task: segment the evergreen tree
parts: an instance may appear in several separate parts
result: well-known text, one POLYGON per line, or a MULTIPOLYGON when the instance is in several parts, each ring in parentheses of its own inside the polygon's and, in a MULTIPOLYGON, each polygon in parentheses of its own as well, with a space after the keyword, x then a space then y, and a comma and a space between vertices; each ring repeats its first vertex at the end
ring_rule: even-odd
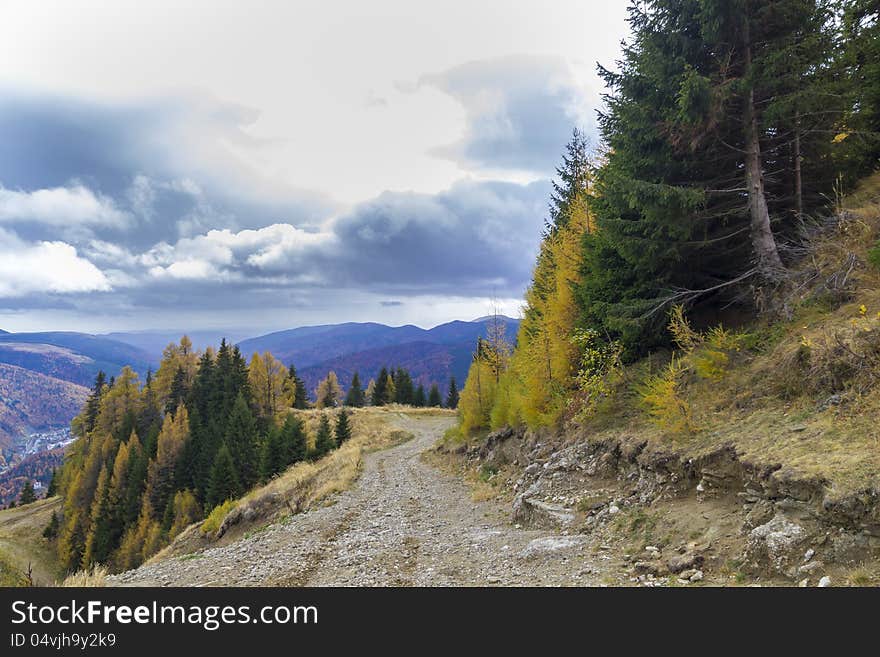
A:
POLYGON ((20 493, 18 501, 18 505, 21 506, 35 502, 37 498, 31 480, 26 480, 26 481, 20 493))
POLYGON ((344 408, 338 414, 335 430, 336 445, 340 446, 352 437, 352 431, 348 413, 344 408))
POLYGON ((375 380, 375 384, 370 402, 372 406, 382 406, 386 404, 388 400, 388 378, 389 380, 388 369, 383 366, 375 380))
POLYGON ((314 461, 328 453, 335 447, 330 422, 326 413, 322 413, 320 418, 319 427, 316 436, 314 448, 311 456, 314 461))
POLYGON ((258 435, 256 422, 243 393, 239 393, 237 397, 230 415, 225 436, 225 443, 228 447, 238 477, 238 481, 245 491, 258 481, 259 469, 257 443, 258 435))
POLYGON ((412 379, 408 371, 404 368, 398 367, 394 373, 393 377, 394 391, 394 395, 393 400, 397 403, 407 405, 411 405, 413 402, 414 391, 412 379))
POLYGON ((289 370, 289 378, 293 381, 294 387, 294 408, 299 409, 304 409, 309 408, 308 395, 304 381, 297 375, 296 370, 293 364, 291 364, 289 370))
POLYGON ((427 398, 423 384, 419 384, 416 389, 413 395, 412 404, 415 407, 423 407, 427 405, 427 398))
POLYGON ((260 482, 265 483, 280 471, 280 434, 277 428, 272 428, 261 445, 260 456, 259 478, 260 482))
POLYGON ((442 407, 442 397, 438 386, 436 383, 432 383, 427 400, 427 405, 431 407, 442 407))
POLYGON ((84 434, 87 434, 94 430, 100 408, 100 401, 105 389, 106 383, 106 375, 103 371, 99 371, 96 376, 91 392, 86 402, 84 413, 84 421, 82 426, 84 434))
POLYGON ((289 414, 286 419, 280 431, 280 447, 284 456, 283 463, 283 467, 287 467, 295 463, 305 460, 308 451, 306 435, 301 420, 293 414, 289 414))
POLYGON ((46 497, 50 498, 58 494, 58 476, 57 469, 53 467, 50 481, 48 485, 47 490, 46 497))
POLYGON ((829 96, 817 93, 829 55, 827 3, 819 0, 781 0, 769 3, 752 0, 658 0, 631 5, 629 21, 632 34, 617 71, 600 68, 600 74, 612 92, 606 97, 607 110, 600 115, 600 127, 607 150, 606 162, 596 170, 595 198, 596 230, 585 237, 580 295, 581 323, 623 341, 630 358, 666 340, 664 313, 658 311, 674 290, 688 290, 719 305, 743 276, 774 285, 784 270, 776 241, 796 228, 793 217, 811 209, 806 196, 798 204, 796 188, 828 194, 827 182, 798 167, 806 149, 819 148, 818 137, 825 130, 824 142, 840 114, 829 96), (827 105, 827 111, 812 111, 817 98, 827 105), (802 153, 795 157, 799 137, 802 153))
POLYGON ((164 412, 167 414, 172 413, 184 402, 187 397, 188 392, 187 388, 186 373, 183 367, 178 366, 171 384, 169 395, 166 401, 164 412))
POLYGON ((363 407, 365 403, 365 395, 362 388, 358 372, 355 371, 352 378, 351 384, 347 393, 345 401, 345 406, 358 407, 363 407))
POLYGON ((57 513, 53 511, 49 522, 42 532, 42 536, 51 541, 57 537, 59 529, 59 521, 57 513))
POLYGON ((450 378, 445 407, 452 409, 456 409, 459 401, 459 393, 454 376, 450 378))
POLYGON ((219 451, 212 469, 206 499, 208 508, 213 508, 227 500, 234 499, 240 496, 242 490, 229 448, 224 444, 219 451))

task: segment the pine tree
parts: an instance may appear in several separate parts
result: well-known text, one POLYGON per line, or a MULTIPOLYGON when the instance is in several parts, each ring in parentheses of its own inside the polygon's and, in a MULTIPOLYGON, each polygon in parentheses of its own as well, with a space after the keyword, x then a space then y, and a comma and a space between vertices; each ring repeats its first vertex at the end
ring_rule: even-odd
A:
POLYGON ((282 445, 282 438, 280 429, 273 427, 270 430, 262 444, 260 459, 260 481, 264 483, 283 470, 286 464, 285 459, 284 449, 282 445))
POLYGON ((165 404, 164 412, 167 414, 172 413, 186 400, 188 392, 187 388, 186 373, 182 366, 178 366, 172 381, 168 397, 165 404))
POLYGON ((394 372, 393 381, 394 392, 393 401, 400 404, 411 405, 413 402, 414 391, 413 384, 410 374, 406 369, 400 367, 394 372))
POLYGON ((441 407, 443 402, 442 401, 442 397, 438 386, 436 383, 432 383, 429 393, 427 401, 427 405, 431 407, 441 407))
POLYGON ((297 375, 296 370, 293 364, 291 364, 289 370, 289 378, 294 382, 294 408, 299 409, 304 409, 309 408, 308 395, 304 381, 297 375))
POLYGON ((18 505, 21 506, 33 503, 37 499, 35 494, 32 482, 27 479, 20 493, 18 501, 18 505))
POLYGON ((49 522, 42 532, 43 537, 51 541, 57 537, 59 529, 59 521, 57 513, 53 511, 49 522))
POLYGON ((456 383, 455 377, 450 377, 450 379, 448 391, 445 405, 447 408, 454 409, 458 408, 459 398, 459 392, 456 383))
POLYGON ((336 445, 340 446, 352 437, 352 431, 348 413, 344 408, 338 414, 335 430, 336 445))
POLYGON ((660 344, 666 339, 663 305, 675 290, 692 292, 691 299, 710 299, 716 306, 736 297, 735 282, 748 277, 759 286, 777 281, 784 270, 776 242, 797 228, 796 215, 810 211, 810 199, 795 191, 799 188, 827 194, 831 191, 816 169, 797 170, 806 150, 828 147, 830 128, 841 118, 833 94, 816 93, 827 79, 824 69, 830 59, 827 3, 816 0, 781 0, 769 3, 752 0, 659 0, 631 5, 629 21, 632 34, 617 70, 599 69, 610 91, 599 123, 606 148, 605 162, 596 170, 593 206, 597 229, 585 237, 580 289, 581 324, 623 341, 629 358, 660 344), (827 107, 814 111, 817 99, 827 107), (799 138, 802 152, 796 156, 799 138))
POLYGON ((388 370, 386 367, 382 367, 375 380, 375 383, 370 401, 372 406, 381 406, 386 404, 388 400, 388 378, 389 380, 388 370))
POLYGON ((322 413, 320 418, 319 427, 316 436, 314 448, 311 456, 313 460, 317 460, 329 452, 335 447, 329 419, 326 413, 322 413))
POLYGON ((240 496, 242 490, 229 448, 225 444, 219 451, 212 469, 206 499, 208 508, 213 508, 227 500, 234 499, 240 496))
POLYGON ((423 407, 427 405, 427 398, 423 384, 419 384, 416 389, 413 395, 412 404, 415 407, 423 407))
POLYGON ((365 394, 361 387, 361 384, 358 372, 356 370, 353 375, 351 384, 347 393, 345 401, 345 406, 358 407, 363 407, 365 403, 365 394))
POLYGON ((285 420, 285 422, 280 431, 280 444, 283 456, 283 468, 306 459, 308 450, 307 443, 307 438, 301 420, 293 414, 289 414, 285 420))
POLYGON ((256 483, 258 479, 259 469, 257 445, 258 434, 255 420, 244 395, 239 392, 230 415, 225 436, 225 443, 228 447, 240 484, 245 491, 256 483))
POLYGON ((58 494, 58 473, 56 468, 53 467, 50 481, 48 485, 47 490, 46 497, 50 498, 58 494))
POLYGON ((87 434, 94 430, 98 415, 100 406, 100 401, 105 389, 106 381, 106 375, 103 371, 99 371, 96 376, 92 389, 92 391, 87 400, 83 416, 84 418, 82 425, 83 435, 87 434))

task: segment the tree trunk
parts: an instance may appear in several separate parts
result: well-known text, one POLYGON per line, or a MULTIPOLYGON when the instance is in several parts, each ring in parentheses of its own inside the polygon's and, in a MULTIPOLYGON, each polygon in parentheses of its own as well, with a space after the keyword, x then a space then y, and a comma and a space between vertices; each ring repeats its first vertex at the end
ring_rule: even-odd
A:
POLYGON ((801 221, 803 210, 802 188, 801 159, 800 137, 801 133, 800 118, 799 111, 796 115, 794 145, 795 205, 796 218, 801 221))
MULTIPOLYGON (((749 86, 744 124, 746 147, 745 168, 752 242, 758 269, 762 276, 771 280, 777 278, 784 267, 779 256, 775 239, 772 232, 764 188, 763 171, 753 87, 749 86)), ((748 25, 748 17, 746 17, 744 30, 746 75, 751 73, 751 49, 748 25)))

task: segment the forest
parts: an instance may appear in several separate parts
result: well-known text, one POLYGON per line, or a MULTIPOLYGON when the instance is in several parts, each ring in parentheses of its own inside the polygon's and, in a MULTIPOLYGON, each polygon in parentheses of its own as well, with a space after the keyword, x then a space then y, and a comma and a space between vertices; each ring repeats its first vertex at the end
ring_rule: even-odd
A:
MULTIPOLYGON (((619 62, 598 67, 608 89, 599 117, 600 143, 592 145, 577 129, 562 155, 541 245, 516 342, 499 333, 478 343, 460 402, 460 430, 464 435, 505 425, 548 426, 565 417, 584 416, 609 397, 614 372, 654 351, 696 344, 683 338, 693 321, 698 328, 787 315, 789 293, 800 284, 791 267, 810 253, 809 241, 839 209, 840 200, 879 165, 880 139, 880 6, 873 0, 735 0, 656 0, 629 5, 629 34, 619 62)), ((642 395, 647 401, 669 399, 683 373, 679 367, 642 395)), ((729 345, 717 344, 717 358, 728 358, 729 345)))
POLYGON ((100 371, 82 410, 71 424, 77 439, 69 448, 57 478, 57 489, 64 499, 62 516, 54 515, 45 535, 54 541, 62 565, 72 572, 98 563, 119 571, 134 567, 163 547, 186 527, 208 515, 211 510, 278 475, 297 462, 319 459, 352 437, 349 416, 343 407, 395 404, 438 407, 457 403, 458 391, 452 378, 445 399, 435 383, 427 392, 422 385, 415 386, 407 369, 383 367, 364 389, 357 373, 344 395, 333 371, 316 387, 314 404, 294 366, 285 366, 269 352, 254 354, 248 363, 237 347, 222 341, 219 348, 196 352, 187 336, 167 346, 156 374, 148 372, 142 385, 137 374, 127 367, 110 380, 100 371), (312 408, 323 410, 315 434, 309 436, 304 421, 290 410, 312 408))

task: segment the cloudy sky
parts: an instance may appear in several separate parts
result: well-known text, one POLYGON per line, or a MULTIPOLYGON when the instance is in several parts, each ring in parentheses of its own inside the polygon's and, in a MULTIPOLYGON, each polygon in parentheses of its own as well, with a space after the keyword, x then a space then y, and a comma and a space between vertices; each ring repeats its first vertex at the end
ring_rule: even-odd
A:
POLYGON ((0 328, 15 330, 235 329, 248 334, 314 323, 366 321, 427 326, 486 314, 492 297, 514 315, 529 277, 548 200, 550 180, 570 131, 577 125, 593 136, 601 89, 594 63, 613 64, 625 31, 625 2, 571 0, 301 1, 3 0, 0 17, 0 328))

